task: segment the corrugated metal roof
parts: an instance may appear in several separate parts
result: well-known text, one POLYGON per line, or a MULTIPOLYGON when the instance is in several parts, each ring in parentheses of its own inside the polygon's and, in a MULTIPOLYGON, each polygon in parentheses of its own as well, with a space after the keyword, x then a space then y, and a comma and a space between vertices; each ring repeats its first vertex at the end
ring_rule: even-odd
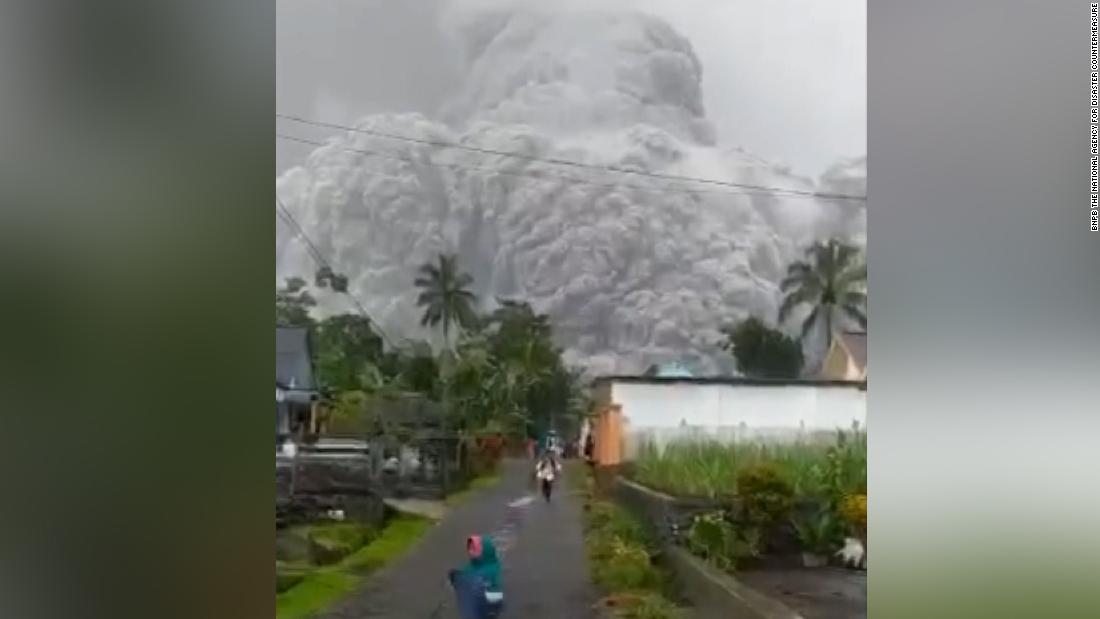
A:
POLYGON ((671 362, 658 366, 655 376, 661 378, 690 378, 694 377, 694 373, 680 362, 671 362))

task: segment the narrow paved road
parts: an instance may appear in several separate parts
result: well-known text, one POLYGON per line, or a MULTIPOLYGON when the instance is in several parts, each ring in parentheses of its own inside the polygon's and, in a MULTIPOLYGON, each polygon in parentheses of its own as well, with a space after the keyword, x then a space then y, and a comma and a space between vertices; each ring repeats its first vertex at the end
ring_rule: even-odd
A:
POLYGON ((476 533, 493 534, 502 557, 506 608, 502 619, 589 619, 595 617, 592 608, 597 596, 590 582, 583 543, 580 499, 568 489, 569 482, 561 480, 549 505, 535 494, 531 479, 532 464, 526 460, 509 460, 502 463, 502 480, 497 484, 479 492, 453 510, 408 553, 389 567, 372 576, 361 590, 320 617, 327 619, 454 619, 457 615, 446 579, 447 570, 461 565, 465 558, 464 540, 467 535, 476 533))

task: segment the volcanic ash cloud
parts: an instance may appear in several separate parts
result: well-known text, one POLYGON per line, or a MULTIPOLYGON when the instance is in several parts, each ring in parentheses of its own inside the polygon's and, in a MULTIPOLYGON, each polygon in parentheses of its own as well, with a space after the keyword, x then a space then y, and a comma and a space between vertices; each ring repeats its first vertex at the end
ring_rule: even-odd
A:
MULTIPOLYGON (((728 370, 730 359, 716 347, 721 325, 753 314, 773 321, 779 302, 778 284, 786 267, 811 240, 833 235, 865 243, 866 219, 864 204, 615 173, 390 139, 355 131, 333 138, 277 180, 277 192, 335 268, 350 277, 349 288, 390 333, 412 338, 424 336, 412 284, 417 266, 441 252, 457 252, 461 266, 475 277, 477 294, 488 302, 497 297, 523 299, 552 317, 569 359, 595 372, 638 372, 651 363, 677 359, 695 363, 704 371, 728 370)), ((738 149, 718 145, 702 104, 702 67, 689 42, 660 19, 636 13, 511 10, 465 14, 453 25, 465 44, 468 75, 463 86, 433 120, 418 114, 375 115, 361 119, 356 128, 433 142, 448 142, 542 158, 794 190, 864 195, 866 183, 866 158, 838 162, 816 183, 738 149)), ((308 253, 285 226, 279 228, 277 267, 280 277, 314 272, 308 253)), ((336 298, 324 310, 346 309, 336 298)))

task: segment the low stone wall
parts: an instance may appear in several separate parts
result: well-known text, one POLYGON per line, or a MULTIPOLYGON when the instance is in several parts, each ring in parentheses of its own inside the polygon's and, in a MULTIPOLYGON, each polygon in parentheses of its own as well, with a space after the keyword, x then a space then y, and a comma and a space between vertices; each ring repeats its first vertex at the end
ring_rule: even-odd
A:
POLYGON ((281 458, 276 459, 275 475, 276 487, 276 527, 281 528, 325 519, 330 510, 343 510, 345 519, 373 526, 381 526, 385 516, 384 496, 378 484, 372 482, 372 466, 368 457, 347 457, 300 455, 296 460, 281 458))
MULTIPOLYGON (((674 497, 640 484, 621 475, 615 478, 611 484, 615 499, 648 519, 654 526, 653 533, 664 539, 668 537, 675 538, 679 531, 687 532, 695 515, 720 510, 730 512, 735 519, 741 508, 741 501, 735 497, 723 499, 711 499, 699 497, 674 497)), ((788 521, 772 529, 764 541, 769 556, 767 561, 769 565, 799 565, 801 553, 796 531, 788 521)), ((797 518, 812 516, 823 506, 817 501, 800 500, 792 506, 791 515, 797 518)), ((619 472, 629 474, 629 465, 624 465, 619 472)))
POLYGON ((615 477, 612 494, 614 499, 639 517, 652 535, 663 544, 670 543, 678 543, 680 534, 687 531, 696 515, 732 506, 707 499, 688 499, 671 496, 651 489, 621 477, 615 477))
POLYGON ((765 595, 712 566, 681 547, 670 545, 665 548, 665 562, 674 572, 682 592, 692 604, 692 616, 697 619, 727 619, 734 617, 741 619, 803 619, 803 617, 780 602, 765 595))
POLYGON ((688 499, 671 496, 651 489, 621 477, 614 480, 613 499, 638 517, 660 545, 665 562, 674 573, 681 591, 692 604, 693 616, 702 619, 726 619, 733 616, 742 619, 803 619, 800 615, 779 602, 755 590, 693 555, 680 545, 681 535, 687 533, 694 515, 722 508, 737 507, 729 502, 722 503, 705 499, 688 499))
POLYGON ((383 498, 378 495, 354 495, 332 494, 322 495, 296 494, 292 497, 276 498, 276 529, 325 520, 330 510, 342 510, 346 521, 356 522, 373 527, 379 527, 385 522, 386 508, 383 498))
POLYGON ((366 454, 342 454, 304 453, 293 459, 277 457, 275 466, 276 498, 287 498, 290 494, 292 485, 294 494, 327 495, 331 494, 350 495, 379 494, 386 498, 418 498, 430 500, 440 500, 456 488, 461 488, 467 480, 463 471, 451 464, 445 477, 439 468, 422 467, 418 469, 402 471, 388 471, 377 461, 366 454))
POLYGON ((284 497, 290 494, 292 485, 295 494, 369 494, 373 491, 372 476, 373 467, 368 457, 339 457, 302 455, 294 460, 284 459, 276 459, 276 495, 284 497))

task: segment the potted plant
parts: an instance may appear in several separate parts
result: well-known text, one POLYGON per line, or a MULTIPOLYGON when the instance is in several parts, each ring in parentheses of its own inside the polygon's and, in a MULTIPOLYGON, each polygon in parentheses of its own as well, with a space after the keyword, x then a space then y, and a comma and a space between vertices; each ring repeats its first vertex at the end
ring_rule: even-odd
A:
POLYGON ((839 522, 828 509, 823 509, 813 516, 808 518, 792 520, 792 524, 796 532, 802 548, 802 559, 804 567, 813 568, 827 566, 829 554, 836 545, 840 536, 839 522))

